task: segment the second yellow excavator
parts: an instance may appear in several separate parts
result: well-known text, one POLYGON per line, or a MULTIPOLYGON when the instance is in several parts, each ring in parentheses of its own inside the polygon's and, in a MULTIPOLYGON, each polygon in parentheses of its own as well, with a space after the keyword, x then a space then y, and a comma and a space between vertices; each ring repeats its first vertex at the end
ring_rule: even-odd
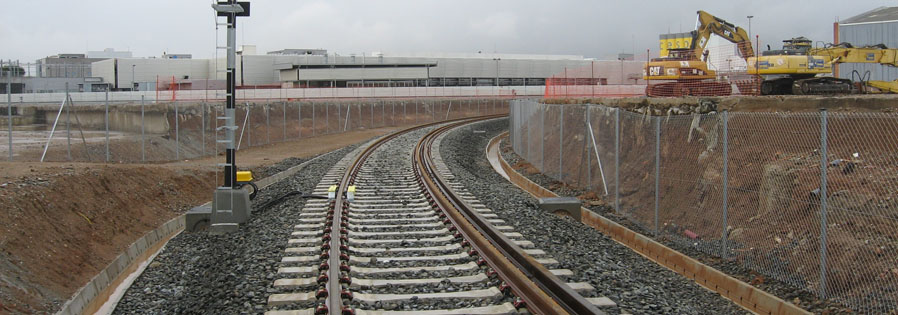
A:
POLYGON ((889 66, 898 67, 898 49, 891 49, 881 45, 862 47, 853 47, 850 43, 830 44, 820 48, 813 48, 809 39, 801 37, 784 40, 783 50, 766 50, 759 56, 747 59, 748 73, 760 75, 764 77, 760 90, 762 95, 772 95, 793 94, 798 95, 821 94, 845 94, 855 92, 864 92, 871 87, 877 92, 886 93, 898 93, 898 81, 871 81, 865 79, 870 75, 857 73, 851 75, 859 79, 857 86, 848 79, 832 77, 834 66, 843 63, 876 63, 889 66))

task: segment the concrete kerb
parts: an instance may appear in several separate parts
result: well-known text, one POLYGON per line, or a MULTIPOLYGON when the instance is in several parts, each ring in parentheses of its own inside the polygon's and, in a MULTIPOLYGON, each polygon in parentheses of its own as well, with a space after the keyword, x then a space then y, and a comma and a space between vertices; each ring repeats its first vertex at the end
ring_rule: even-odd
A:
MULTIPOLYGON (((592 227, 609 236, 615 241, 632 249, 637 253, 644 256, 656 263, 691 279, 706 289, 720 294, 749 311, 760 314, 811 314, 806 311, 773 295, 730 276, 619 224, 596 213, 586 208, 581 208, 582 216, 581 222, 592 227)), ((494 168, 497 172, 506 174, 510 182, 537 198, 558 197, 555 193, 536 184, 514 170, 501 155, 499 150, 489 148, 498 144, 503 137, 507 137, 507 132, 495 137, 489 142, 486 152, 490 154, 498 155, 499 168, 494 168)))
MULTIPOLYGON (((136 259, 145 254, 147 249, 157 247, 161 250, 165 244, 157 244, 162 241, 166 242, 186 227, 185 213, 168 221, 157 228, 147 233, 129 246, 127 250, 121 254, 99 273, 73 295, 61 308, 56 314, 61 315, 67 315, 82 314, 88 305, 95 302, 100 292, 107 291, 111 283, 120 283, 129 274, 123 273, 135 264, 142 263, 136 259)), ((325 156, 332 154, 341 149, 337 149, 332 151, 319 155, 307 161, 271 176, 261 179, 256 182, 261 190, 295 174, 310 164, 325 156)), ((212 202, 207 202, 202 206, 209 206, 212 202)))

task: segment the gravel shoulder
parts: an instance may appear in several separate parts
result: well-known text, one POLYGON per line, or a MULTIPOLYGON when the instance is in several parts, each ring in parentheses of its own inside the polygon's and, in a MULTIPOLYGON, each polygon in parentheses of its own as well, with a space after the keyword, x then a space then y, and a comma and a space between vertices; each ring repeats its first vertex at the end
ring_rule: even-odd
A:
MULTIPOLYGON (((285 250, 293 224, 298 221, 300 211, 306 200, 294 197, 273 205, 267 209, 255 209, 249 222, 238 231, 227 235, 212 235, 205 232, 183 233, 172 239, 146 270, 127 291, 115 310, 115 314, 145 313, 164 314, 199 313, 214 314, 261 313, 266 310, 268 293, 275 292, 273 281, 277 273, 278 263, 285 250)), ((359 145, 345 147, 323 156, 289 179, 276 183, 261 191, 253 204, 258 205, 291 191, 298 190, 305 192, 311 191, 327 170, 346 154, 359 145)), ((274 167, 281 170, 300 163, 307 159, 290 159, 274 167)))
POLYGON ((507 120, 495 120, 468 127, 459 128, 442 141, 441 154, 458 181, 464 184, 468 190, 535 244, 558 260, 564 268, 571 269, 575 275, 572 281, 587 281, 597 289, 597 294, 606 296, 618 303, 618 309, 608 310, 613 313, 652 314, 743 314, 745 310, 719 295, 701 287, 690 280, 652 262, 597 231, 570 218, 557 216, 540 210, 536 204, 536 200, 510 183, 493 171, 484 154, 484 149, 491 138, 507 129, 507 120), (473 133, 483 129, 484 133, 473 133))

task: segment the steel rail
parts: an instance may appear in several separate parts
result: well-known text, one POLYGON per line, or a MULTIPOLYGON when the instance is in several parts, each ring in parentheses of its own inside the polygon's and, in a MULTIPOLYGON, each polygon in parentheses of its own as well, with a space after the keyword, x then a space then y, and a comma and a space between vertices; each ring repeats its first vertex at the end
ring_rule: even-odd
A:
POLYGON ((443 178, 436 172, 431 155, 432 143, 439 135, 458 126, 482 119, 453 123, 436 129, 420 140, 414 152, 414 166, 426 188, 440 207, 469 242, 486 261, 512 288, 515 293, 526 301, 529 311, 540 314, 605 314, 543 266, 500 231, 496 229, 482 216, 471 208, 458 196, 453 193, 443 178))

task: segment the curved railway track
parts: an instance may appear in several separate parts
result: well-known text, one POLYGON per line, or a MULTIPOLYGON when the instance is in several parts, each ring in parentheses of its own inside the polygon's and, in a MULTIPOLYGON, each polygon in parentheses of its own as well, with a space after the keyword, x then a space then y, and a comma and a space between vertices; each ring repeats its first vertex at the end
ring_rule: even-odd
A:
POLYGON ((586 283, 567 283, 561 279, 570 274, 569 270, 549 268, 558 263, 513 230, 456 182, 441 160, 438 150, 431 150, 446 132, 461 125, 502 116, 487 116, 407 129, 380 139, 348 155, 334 166, 316 187, 315 194, 326 194, 332 185, 337 186, 332 200, 310 200, 303 208, 300 221, 295 226, 274 284, 277 291, 269 296, 270 314, 398 314, 404 312, 440 314, 496 314, 519 313, 555 314, 573 313, 580 314, 603 313, 594 305, 603 302, 603 298, 584 298, 594 294, 594 289, 586 283))

